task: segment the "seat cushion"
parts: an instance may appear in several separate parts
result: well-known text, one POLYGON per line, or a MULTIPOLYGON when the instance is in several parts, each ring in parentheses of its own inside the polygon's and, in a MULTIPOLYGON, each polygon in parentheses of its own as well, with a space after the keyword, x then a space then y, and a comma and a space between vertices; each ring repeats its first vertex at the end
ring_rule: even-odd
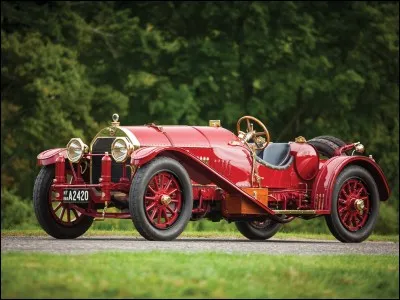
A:
POLYGON ((290 157, 290 145, 287 143, 270 143, 259 155, 259 157, 266 162, 272 165, 277 166, 281 166, 286 164, 290 157))

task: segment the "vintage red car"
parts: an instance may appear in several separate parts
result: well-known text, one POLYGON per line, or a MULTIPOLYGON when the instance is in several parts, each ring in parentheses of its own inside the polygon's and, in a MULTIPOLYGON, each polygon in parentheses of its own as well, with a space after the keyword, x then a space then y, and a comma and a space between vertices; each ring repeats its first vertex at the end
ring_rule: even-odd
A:
POLYGON ((285 224, 296 218, 309 219, 323 215, 331 232, 341 242, 362 242, 372 233, 377 220, 380 202, 388 199, 390 192, 384 173, 372 157, 363 155, 364 146, 358 142, 347 144, 335 137, 321 136, 307 141, 302 137, 297 137, 294 142, 272 144, 267 127, 255 117, 245 116, 239 119, 237 125, 237 135, 220 126, 220 120, 211 120, 208 126, 163 126, 152 124, 141 126, 121 126, 115 113, 110 126, 101 130, 87 146, 80 138, 72 138, 65 148, 50 149, 39 154, 36 161, 42 168, 36 179, 33 194, 35 214, 42 228, 50 235, 56 238, 75 238, 84 234, 95 220, 110 218, 131 219, 138 232, 147 240, 172 240, 180 235, 190 220, 208 219, 217 222, 223 219, 235 223, 239 231, 248 239, 269 239, 285 224), (242 131, 243 123, 247 129, 242 131))

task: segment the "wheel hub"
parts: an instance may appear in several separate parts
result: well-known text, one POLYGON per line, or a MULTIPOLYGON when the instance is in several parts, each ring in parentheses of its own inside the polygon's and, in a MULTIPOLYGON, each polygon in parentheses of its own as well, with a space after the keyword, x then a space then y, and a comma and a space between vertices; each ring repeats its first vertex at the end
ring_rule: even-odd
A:
POLYGON ((256 228, 260 229, 264 229, 270 225, 271 224, 271 220, 268 219, 264 221, 254 221, 250 223, 250 225, 256 228))
POLYGON ((361 199, 357 199, 354 201, 354 205, 355 209, 359 211, 360 215, 364 214, 363 213, 363 211, 365 207, 364 201, 361 199))
POLYGON ((160 200, 163 205, 169 205, 169 204, 171 201, 171 197, 167 195, 162 195, 160 199, 160 200))

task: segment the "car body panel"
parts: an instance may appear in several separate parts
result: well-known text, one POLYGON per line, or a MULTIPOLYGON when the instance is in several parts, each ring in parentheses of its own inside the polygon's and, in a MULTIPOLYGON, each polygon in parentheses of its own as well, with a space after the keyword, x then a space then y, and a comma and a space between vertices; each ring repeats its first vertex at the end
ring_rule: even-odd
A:
MULTIPOLYGON (((190 177, 197 183, 200 183, 204 185, 212 182, 229 194, 250 202, 260 209, 256 210, 258 214, 269 214, 273 220, 275 213, 264 204, 244 191, 244 190, 224 176, 212 168, 190 152, 177 147, 155 147, 147 153, 153 157, 160 155, 174 158, 182 164, 188 172, 190 177)), ((133 153, 133 160, 137 161, 135 156, 133 153)), ((245 185, 249 187, 249 184, 245 185)))
POLYGON ((149 125, 144 126, 122 126, 120 127, 132 133, 136 137, 139 142, 141 147, 162 146, 170 146, 192 148, 190 147, 205 148, 214 147, 218 145, 225 146, 231 141, 236 141, 239 139, 233 133, 226 129, 221 127, 191 126, 175 126, 169 125, 165 126, 149 125))
POLYGON ((60 153, 65 157, 63 158, 67 158, 67 153, 66 148, 55 148, 53 149, 49 149, 42 152, 38 154, 37 159, 37 165, 42 166, 53 164, 55 163, 57 158, 60 154, 60 153))
POLYGON ((326 161, 326 162, 322 167, 315 180, 312 189, 312 198, 315 203, 314 206, 323 209, 331 209, 332 193, 334 188, 334 184, 337 177, 344 168, 351 165, 358 165, 368 170, 374 179, 377 185, 381 202, 389 199, 390 191, 387 181, 383 172, 379 166, 373 159, 363 156, 335 156, 326 161))

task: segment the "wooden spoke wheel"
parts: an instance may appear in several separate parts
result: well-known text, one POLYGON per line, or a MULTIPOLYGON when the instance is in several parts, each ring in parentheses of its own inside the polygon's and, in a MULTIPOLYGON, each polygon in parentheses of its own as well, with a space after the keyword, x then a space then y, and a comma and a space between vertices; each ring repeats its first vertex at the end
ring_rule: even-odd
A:
POLYGON ((332 196, 331 209, 331 214, 325 216, 326 222, 332 234, 339 240, 343 242, 361 242, 369 237, 375 226, 379 210, 380 200, 377 186, 374 179, 368 171, 360 166, 352 165, 344 169, 338 176, 335 183, 332 196))
POLYGON ((160 157, 155 159, 138 169, 132 182, 129 194, 129 208, 133 222, 137 230, 143 237, 149 240, 173 240, 182 233, 190 219, 192 213, 193 201, 192 188, 189 176, 183 166, 174 159, 166 157, 160 157))
POLYGON ((72 239, 80 236, 86 232, 90 227, 93 221, 92 217, 81 214, 76 208, 75 204, 64 203, 54 200, 55 196, 51 189, 52 182, 54 178, 54 165, 43 166, 36 179, 33 194, 33 200, 35 215, 41 227, 50 235, 56 238, 63 239, 72 239))

